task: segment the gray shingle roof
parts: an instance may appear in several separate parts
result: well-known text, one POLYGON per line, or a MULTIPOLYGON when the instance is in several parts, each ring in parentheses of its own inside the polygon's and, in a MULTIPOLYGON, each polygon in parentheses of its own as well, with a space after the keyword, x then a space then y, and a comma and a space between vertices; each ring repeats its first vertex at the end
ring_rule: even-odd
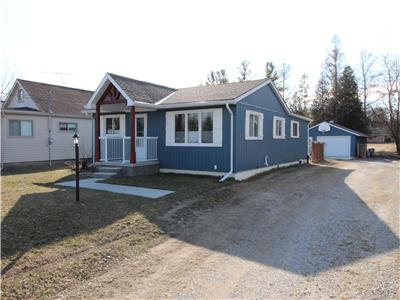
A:
POLYGON ((164 98, 170 94, 175 91, 175 89, 155 84, 137 80, 129 78, 114 74, 109 73, 109 74, 133 101, 138 101, 150 103, 154 103, 164 98))
POLYGON ((84 106, 89 100, 93 93, 92 91, 85 90, 68 87, 49 84, 25 80, 17 79, 18 81, 36 104, 41 112, 48 113, 50 107, 50 111, 55 114, 70 115, 83 115, 84 106))
POLYGON ((179 89, 175 92, 159 105, 161 108, 163 105, 174 104, 192 103, 199 102, 214 101, 231 100, 236 98, 256 87, 264 82, 269 81, 266 79, 259 79, 261 80, 256 80, 223 84, 206 86, 202 86, 185 88, 179 89))

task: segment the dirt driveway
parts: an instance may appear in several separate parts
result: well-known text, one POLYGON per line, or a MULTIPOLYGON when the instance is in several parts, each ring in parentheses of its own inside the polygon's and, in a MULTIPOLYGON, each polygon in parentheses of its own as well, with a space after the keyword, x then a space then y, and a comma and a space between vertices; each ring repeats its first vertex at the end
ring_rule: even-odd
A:
POLYGON ((177 231, 175 236, 134 260, 127 260, 103 275, 60 297, 73 298, 114 298, 118 299, 149 298, 314 298, 397 299, 399 287, 399 163, 387 160, 334 162, 325 165, 280 171, 245 182, 227 187, 224 191, 231 196, 227 203, 212 209, 193 213, 193 221, 177 231))

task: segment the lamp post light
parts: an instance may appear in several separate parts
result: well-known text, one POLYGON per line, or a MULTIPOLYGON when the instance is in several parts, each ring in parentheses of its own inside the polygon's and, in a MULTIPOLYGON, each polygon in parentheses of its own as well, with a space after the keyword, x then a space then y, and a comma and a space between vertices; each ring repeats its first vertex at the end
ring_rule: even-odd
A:
POLYGON ((80 137, 78 133, 76 131, 73 137, 73 142, 75 146, 75 152, 76 176, 76 202, 79 202, 79 139, 80 137))

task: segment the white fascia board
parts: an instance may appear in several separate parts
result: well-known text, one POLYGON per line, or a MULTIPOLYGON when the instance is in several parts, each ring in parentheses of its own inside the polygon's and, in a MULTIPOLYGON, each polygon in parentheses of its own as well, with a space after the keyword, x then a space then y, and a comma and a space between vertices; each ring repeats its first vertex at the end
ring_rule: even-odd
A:
POLYGON ((1 109, 0 112, 2 114, 22 115, 42 116, 62 117, 69 118, 89 119, 91 118, 89 117, 77 115, 57 114, 55 114, 51 113, 51 114, 38 111, 27 111, 21 110, 5 109, 1 109))
POLYGON ((134 106, 134 101, 128 97, 128 96, 124 91, 111 76, 109 73, 106 73, 104 77, 92 96, 89 100, 87 105, 85 105, 85 109, 89 110, 91 109, 95 109, 95 105, 99 99, 101 95, 105 90, 108 82, 114 85, 117 90, 123 95, 127 102, 127 106, 134 106))
POLYGON ((119 92, 123 95, 127 102, 127 106, 133 106, 135 105, 133 99, 130 98, 125 92, 117 83, 112 77, 109 73, 107 73, 107 77, 110 82, 116 87, 119 92))
POLYGON ((267 81, 266 81, 257 86, 243 94, 238 97, 234 99, 234 103, 232 104, 235 104, 248 96, 252 94, 261 88, 267 85, 272 81, 269 80, 267 81))
POLYGON ((162 109, 166 109, 185 108, 195 107, 212 106, 221 106, 227 104, 235 104, 234 101, 235 100, 225 100, 221 101, 212 101, 198 102, 190 103, 172 104, 160 105, 156 105, 155 108, 162 109))
POLYGON ((328 123, 330 127, 331 126, 332 126, 338 129, 349 133, 353 135, 361 137, 366 137, 363 135, 361 135, 355 132, 350 131, 335 125, 334 123, 330 123, 325 121, 324 122, 320 122, 320 123, 313 126, 308 129, 310 130, 318 126, 323 123, 328 123))
POLYGON ((160 105, 161 104, 174 94, 176 91, 173 92, 162 99, 155 103, 155 105, 160 105))

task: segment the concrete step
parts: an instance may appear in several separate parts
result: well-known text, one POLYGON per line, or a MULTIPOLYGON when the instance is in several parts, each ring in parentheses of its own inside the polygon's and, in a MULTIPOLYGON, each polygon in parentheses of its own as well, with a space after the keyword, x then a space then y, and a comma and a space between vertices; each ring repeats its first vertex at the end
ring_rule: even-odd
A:
POLYGON ((96 172, 94 173, 93 174, 94 178, 109 178, 118 174, 119 173, 113 172, 96 172))
POLYGON ((119 167, 98 166, 96 169, 96 171, 104 173, 117 173, 122 169, 119 167))

